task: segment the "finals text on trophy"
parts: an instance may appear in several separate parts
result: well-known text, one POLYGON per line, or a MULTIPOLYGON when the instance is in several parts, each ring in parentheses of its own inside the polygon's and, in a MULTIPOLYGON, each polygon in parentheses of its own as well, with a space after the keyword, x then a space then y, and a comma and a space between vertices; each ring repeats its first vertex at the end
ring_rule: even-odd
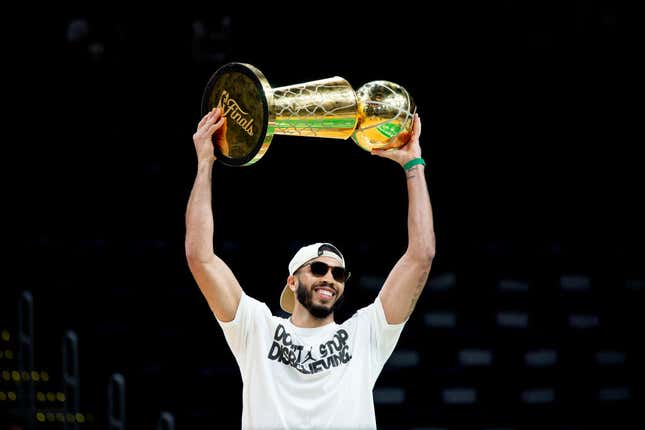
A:
POLYGON ((416 106, 408 93, 402 86, 386 81, 373 81, 365 84, 355 91, 347 81, 340 77, 335 77, 275 88, 271 88, 267 80, 259 70, 250 64, 238 63, 228 63, 217 70, 210 79, 205 89, 202 100, 202 111, 204 115, 215 107, 221 108, 226 119, 225 125, 213 138, 216 158, 224 164, 231 166, 248 166, 258 161, 266 152, 274 134, 342 139, 352 138, 364 150, 391 148, 399 143, 394 138, 402 131, 411 130, 416 106))

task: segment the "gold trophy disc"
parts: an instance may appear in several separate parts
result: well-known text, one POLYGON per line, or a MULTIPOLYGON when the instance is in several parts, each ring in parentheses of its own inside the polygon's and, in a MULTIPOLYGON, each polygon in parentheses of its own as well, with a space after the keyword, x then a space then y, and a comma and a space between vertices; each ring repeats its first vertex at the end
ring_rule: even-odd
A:
POLYGON ((235 63, 230 63, 223 66, 214 73, 207 85, 202 98, 202 114, 206 114, 215 107, 221 108, 226 121, 224 131, 218 136, 214 136, 214 147, 217 160, 224 164, 231 166, 244 166, 253 164, 263 156, 271 143, 272 135, 269 131, 269 124, 273 122, 273 101, 271 88, 263 74, 257 69, 249 64, 235 63))

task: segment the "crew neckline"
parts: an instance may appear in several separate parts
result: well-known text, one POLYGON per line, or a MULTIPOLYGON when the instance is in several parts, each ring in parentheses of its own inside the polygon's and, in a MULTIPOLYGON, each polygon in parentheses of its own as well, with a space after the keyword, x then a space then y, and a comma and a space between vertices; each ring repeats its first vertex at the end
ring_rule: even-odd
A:
POLYGON ((291 321, 291 317, 286 319, 286 320, 290 328, 300 335, 315 335, 329 331, 338 326, 338 325, 335 321, 320 327, 314 327, 310 328, 306 327, 301 327, 297 326, 291 321))

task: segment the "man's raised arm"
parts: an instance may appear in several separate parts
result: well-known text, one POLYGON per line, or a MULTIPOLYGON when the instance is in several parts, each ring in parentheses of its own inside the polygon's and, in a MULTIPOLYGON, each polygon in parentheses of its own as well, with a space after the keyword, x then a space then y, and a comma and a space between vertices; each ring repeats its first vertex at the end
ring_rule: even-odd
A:
POLYGON ((213 242, 214 226, 212 206, 212 170, 215 159, 212 139, 213 133, 222 133, 225 129, 225 120, 219 109, 214 109, 202 118, 193 137, 197 155, 198 165, 195 181, 189 199, 186 212, 186 226, 185 249, 190 270, 217 319, 221 321, 230 321, 234 319, 242 293, 242 289, 229 267, 214 253, 213 242))
POLYGON ((421 162, 421 151, 419 140, 421 125, 419 118, 415 114, 413 131, 408 134, 401 133, 399 139, 408 139, 407 143, 400 148, 386 151, 373 151, 373 154, 388 158, 404 166, 408 163, 413 164, 405 172, 406 176, 408 196, 408 246, 406 251, 396 264, 388 276, 379 294, 388 324, 397 324, 406 321, 412 312, 429 276, 431 266, 435 253, 435 240, 432 211, 425 176, 425 164, 421 162))

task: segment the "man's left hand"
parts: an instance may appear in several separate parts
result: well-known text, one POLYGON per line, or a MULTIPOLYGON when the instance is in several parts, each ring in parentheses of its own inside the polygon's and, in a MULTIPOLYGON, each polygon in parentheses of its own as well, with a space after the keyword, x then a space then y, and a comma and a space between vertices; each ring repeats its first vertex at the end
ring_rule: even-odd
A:
POLYGON ((404 131, 398 134, 394 139, 392 143, 392 149, 372 149, 371 154, 390 159, 398 163, 402 166, 410 160, 421 157, 421 149, 419 141, 421 130, 421 123, 418 114, 415 114, 413 120, 413 126, 411 131, 404 131))

